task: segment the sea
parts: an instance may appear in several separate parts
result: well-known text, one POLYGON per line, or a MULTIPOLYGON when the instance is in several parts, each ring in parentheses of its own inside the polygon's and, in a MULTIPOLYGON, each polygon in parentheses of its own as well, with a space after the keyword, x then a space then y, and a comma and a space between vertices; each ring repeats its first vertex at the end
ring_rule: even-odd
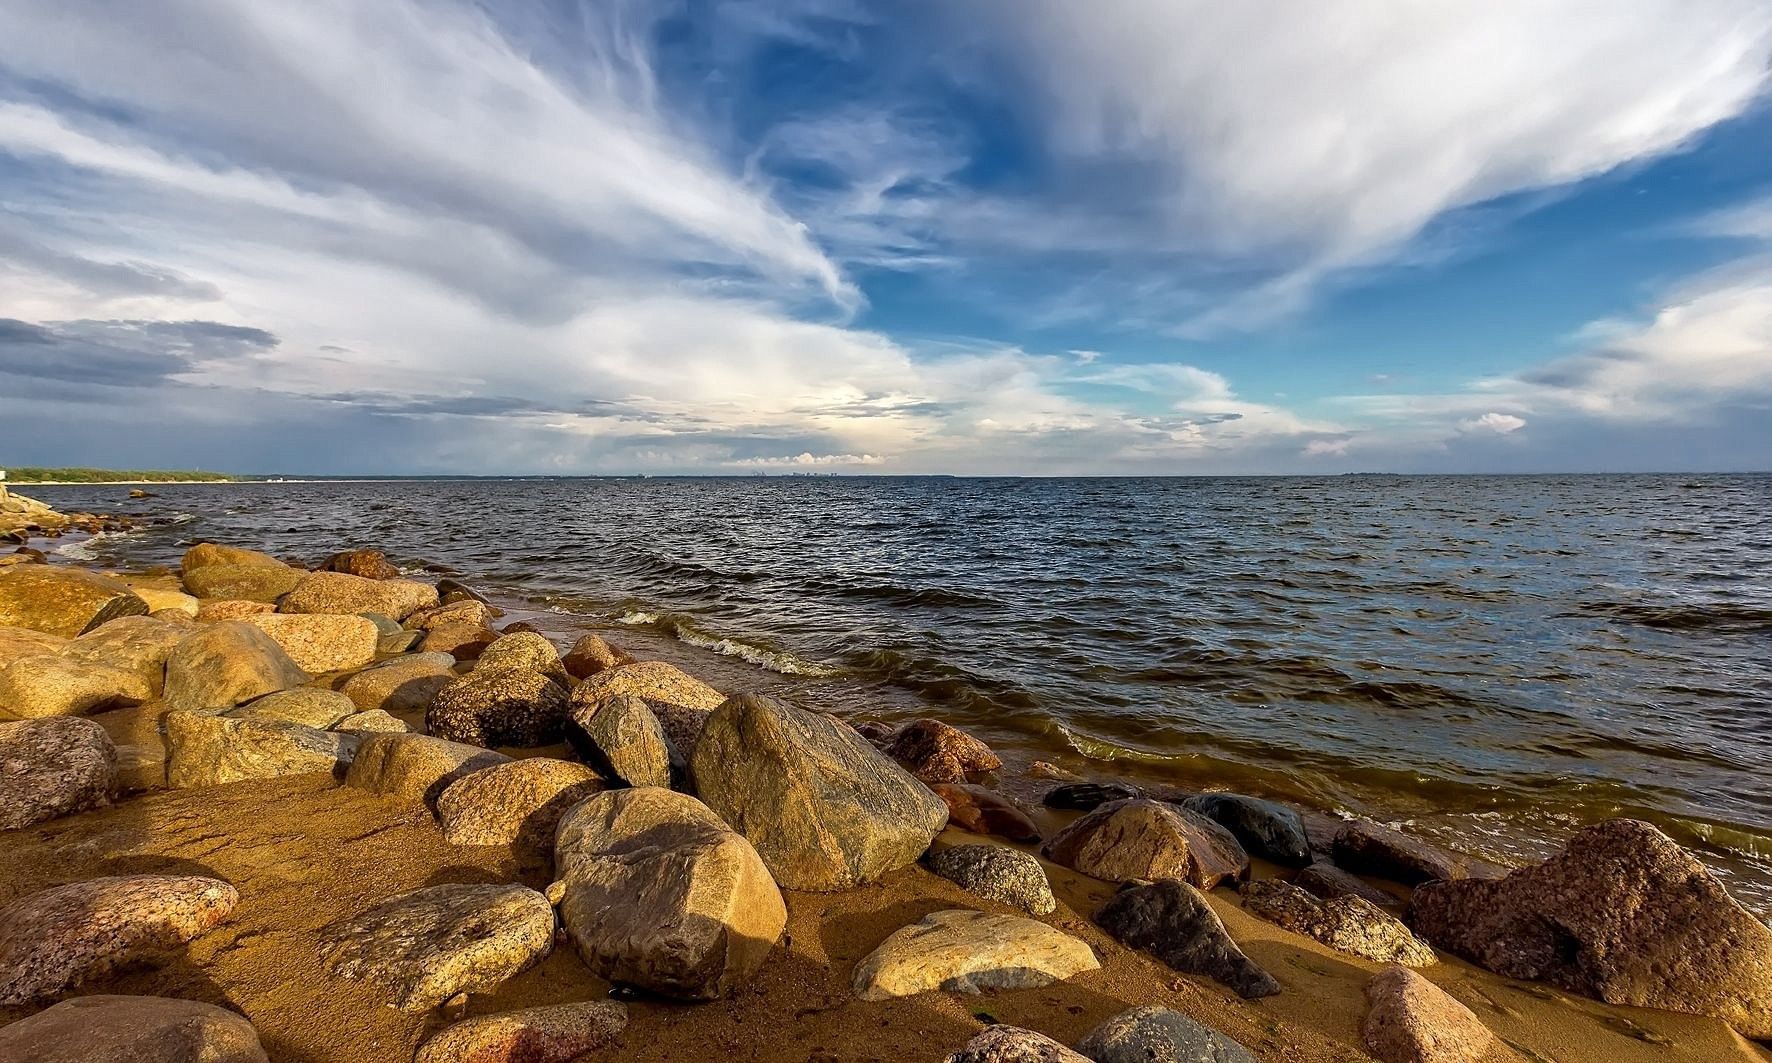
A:
POLYGON ((1772 475, 1364 476, 1332 477, 1015 479, 926 477, 576 478, 287 482, 151 486, 158 498, 128 500, 125 486, 33 487, 30 493, 60 508, 163 517, 166 522, 137 532, 61 542, 62 558, 138 570, 173 565, 186 547, 203 539, 255 547, 310 564, 343 547, 377 547, 415 575, 454 574, 565 640, 592 630, 642 656, 672 660, 729 691, 754 689, 854 720, 935 717, 977 733, 1004 755, 1003 788, 1034 801, 1043 784, 1024 770, 1036 758, 1088 777, 1187 789, 1230 789, 1289 802, 1326 817, 1374 817, 1510 867, 1542 857, 1583 826, 1615 815, 1647 819, 1693 850, 1762 918, 1772 911, 1772 475))

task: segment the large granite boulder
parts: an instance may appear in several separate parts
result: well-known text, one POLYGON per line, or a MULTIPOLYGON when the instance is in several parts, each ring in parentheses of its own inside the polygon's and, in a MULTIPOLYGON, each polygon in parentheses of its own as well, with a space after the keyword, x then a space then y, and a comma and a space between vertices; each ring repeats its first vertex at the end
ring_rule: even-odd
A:
POLYGON ((603 792, 576 805, 559 823, 555 851, 562 922, 578 953, 595 974, 617 983, 681 999, 711 999, 732 993, 756 972, 785 926, 786 910, 779 891, 753 846, 695 798, 660 788, 636 788, 603 792))
MULTIPOLYGON (((258 603, 273 605, 296 586, 304 576, 303 571, 280 563, 270 564, 236 565, 214 565, 184 572, 183 585, 188 592, 200 599, 258 603)), ((203 616, 203 607, 199 606, 199 618, 203 616)))
POLYGON ((28 657, 57 656, 71 640, 31 629, 13 626, 0 626, 0 670, 13 662, 28 657))
POLYGON ((1249 853, 1286 867, 1301 868, 1311 863, 1312 855, 1303 820, 1296 811, 1283 805, 1240 794, 1219 792, 1195 795, 1182 802, 1182 807, 1214 821, 1227 829, 1249 853))
POLYGON ((191 547, 182 555, 180 568, 185 575, 204 568, 225 566, 244 567, 288 567, 284 562, 266 552, 214 543, 204 542, 191 547))
POLYGON ((1001 761, 986 744, 963 731, 937 720, 925 718, 909 722, 896 730, 881 746, 882 751, 926 784, 966 782, 968 775, 991 772, 1001 767, 1001 761))
POLYGON ((256 615, 275 612, 275 605, 273 601, 258 601, 242 599, 207 599, 200 602, 196 617, 199 622, 206 623, 228 620, 237 620, 256 615))
POLYGON ((83 715, 108 709, 137 705, 153 698, 154 691, 138 672, 116 667, 59 656, 38 656, 18 660, 0 670, 0 719, 27 719, 83 715))
POLYGON ((635 662, 632 656, 612 646, 595 633, 588 633, 578 639, 563 657, 563 664, 569 675, 576 679, 583 679, 603 671, 635 662))
POLYGON ((1037 988, 1100 967, 1089 945, 1044 923, 1022 917, 957 909, 934 912, 894 933, 856 966, 851 983, 860 1000, 878 1001, 935 990, 973 994, 989 989, 1037 988))
POLYGON ((416 645, 421 652, 428 654, 449 654, 455 661, 468 662, 474 660, 499 637, 498 633, 489 627, 462 623, 443 623, 423 631, 422 637, 416 645))
POLYGON ((617 1041, 627 1022, 625 1005, 614 1001, 581 1001, 479 1016, 449 1026, 421 1045, 412 1063, 573 1063, 617 1041))
POLYGON ((332 728, 345 718, 357 712, 355 704, 341 692, 314 687, 299 687, 262 696, 223 714, 229 718, 265 721, 283 721, 323 730, 332 728))
POLYGON ((607 787, 605 780, 592 768, 572 762, 538 757, 497 764, 454 781, 437 797, 437 812, 447 840, 454 845, 507 845, 520 842, 538 849, 551 850, 557 821, 570 807, 607 787))
POLYGON ((1486 1059, 1500 1047, 1498 1039, 1469 1008, 1420 975, 1403 967, 1392 967, 1374 976, 1364 989, 1371 1006, 1363 1026, 1363 1038, 1368 1051, 1382 1063, 1466 1063, 1486 1059))
POLYGON ((1034 1031, 1003 1025, 994 1025, 980 1032, 958 1051, 946 1057, 945 1063, 1093 1063, 1089 1059, 1034 1031))
POLYGON ((1279 984, 1240 950, 1203 894, 1187 883, 1171 879, 1123 888, 1095 915, 1095 921, 1126 946, 1146 951, 1180 972, 1205 975, 1227 986, 1244 998, 1255 999, 1280 993, 1279 984))
POLYGON ((621 695, 588 703, 573 699, 565 734, 576 752, 605 775, 624 785, 640 787, 669 787, 671 780, 671 748, 655 715, 642 699, 629 695, 621 695))
POLYGON ((1095 809, 1053 836, 1041 849, 1047 859, 1090 876, 1110 882, 1177 879, 1208 890, 1225 881, 1239 881, 1249 876, 1250 860, 1234 837, 1212 820, 1167 803, 1143 798, 1110 802, 1095 809))
POLYGON ((91 995, 66 1000, 28 1018, 0 1027, 0 1058, 17 1063, 265 1063, 269 1060, 252 1025, 238 1014, 210 1004, 195 1001, 151 996, 91 995))
POLYGON ((149 611, 145 602, 120 580, 80 569, 58 565, 17 565, 0 569, 0 625, 20 627, 70 639, 119 617, 145 614, 149 611))
POLYGON ((364 737, 346 775, 345 784, 387 797, 431 805, 451 783, 471 773, 509 762, 511 758, 491 750, 419 734, 381 734, 364 737))
POLYGON ((176 619, 180 616, 186 619, 195 619, 200 607, 200 601, 194 596, 173 588, 154 586, 132 580, 128 581, 133 590, 149 607, 149 615, 164 619, 176 619))
POLYGON ((1148 1005, 1123 1012, 1107 1020, 1088 1034, 1078 1045, 1078 1050, 1097 1063, 1255 1063, 1255 1057, 1239 1043, 1175 1010, 1155 1005, 1148 1005))
POLYGON ((409 1012, 429 1010, 460 994, 491 990, 540 962, 553 947, 554 912, 545 895, 518 884, 444 884, 401 894, 325 929, 321 945, 321 956, 332 974, 349 980, 366 981, 388 994, 394 1007, 409 1012))
POLYGON ((225 621, 200 626, 174 648, 167 660, 164 699, 166 708, 174 711, 221 712, 266 694, 302 685, 310 678, 268 634, 242 621, 225 621))
POLYGON ((673 748, 686 760, 692 759, 702 729, 710 712, 725 701, 725 696, 707 684, 664 662, 646 661, 622 665, 597 672, 579 683, 573 690, 574 703, 588 705, 614 696, 629 695, 640 697, 653 710, 673 748))
POLYGON ((501 671, 526 671, 539 673, 548 677, 564 690, 572 684, 564 667, 558 650, 546 637, 532 632, 516 632, 499 636, 480 653, 474 668, 474 672, 489 673, 501 671))
POLYGON ((1424 840, 1372 822, 1360 820, 1347 823, 1333 838, 1332 849, 1334 864, 1346 870, 1411 885, 1435 879, 1452 880, 1471 877, 1472 863, 1468 858, 1448 852, 1424 840))
MULTIPOLYGON (((740 695, 727 700, 707 719, 691 762, 697 791, 713 810, 751 841, 779 884, 788 889, 815 891, 844 890, 916 861, 947 821, 947 808, 937 796, 851 729, 822 716, 760 696, 740 695)), ((624 670, 616 669, 585 680, 587 684, 624 670)))
POLYGON ((1024 852, 995 845, 959 845, 928 853, 925 861, 930 870, 976 895, 1038 915, 1050 914, 1057 906, 1046 875, 1038 860, 1024 852))
POLYGON ((439 691, 430 702, 425 718, 427 730, 438 737, 473 745, 533 747, 560 741, 567 717, 567 696, 564 690, 545 675, 533 670, 513 668, 485 672, 478 669, 439 691))
POLYGON ((190 623, 144 616, 132 616, 113 620, 69 642, 61 654, 67 659, 118 668, 135 673, 140 677, 151 697, 162 695, 167 661, 175 647, 196 630, 190 623))
POLYGON ((364 548, 337 552, 326 558, 318 567, 317 571, 338 572, 375 580, 387 580, 400 578, 401 570, 387 559, 381 550, 364 548))
POLYGON ((1517 870, 1498 880, 1431 881, 1417 888, 1409 906, 1408 923, 1428 941, 1507 977, 1543 981, 1614 1004, 1665 1009, 1721 1018, 1752 1039, 1772 1039, 1772 930, 1742 907, 1703 865, 1655 827, 1637 820, 1613 819, 1577 833, 1562 851, 1537 866, 1517 870))
POLYGON ((949 824, 979 834, 994 835, 1021 842, 1039 841, 1041 832, 1029 814, 1011 799, 996 791, 978 784, 964 783, 935 783, 929 787, 949 809, 949 824))
POLYGON ((295 663, 305 671, 316 674, 360 668, 375 660, 379 638, 375 624, 365 617, 353 615, 269 613, 246 617, 243 621, 262 630, 278 643, 295 663))
POLYGON ((1249 882, 1243 887, 1244 907, 1252 913, 1283 928, 1311 938, 1332 949, 1379 963, 1394 963, 1414 967, 1427 966, 1438 962, 1433 948, 1415 936, 1402 921, 1360 897, 1348 895, 1324 900, 1294 885, 1277 880, 1266 879, 1249 882))
POLYGON ((401 579, 374 580, 339 572, 317 572, 305 575, 279 603, 279 611, 286 613, 355 614, 371 612, 402 620, 417 610, 439 604, 435 587, 420 582, 401 579))
POLYGON ((458 678, 453 670, 454 659, 445 653, 420 653, 394 659, 363 670, 348 678, 339 688, 361 711, 380 709, 400 718, 421 720, 435 695, 458 678))
POLYGON ((109 803, 117 783, 117 750, 105 730, 94 721, 69 718, 47 718, 0 724, 0 831, 12 830, 109 803))
POLYGON ((0 909, 0 1005, 29 1004, 46 1000, 121 968, 165 958, 230 915, 239 900, 234 887, 213 877, 141 875, 101 878, 59 886, 25 896, 0 909))
POLYGON ((176 789, 214 786, 249 779, 261 779, 322 772, 341 776, 354 756, 361 737, 356 735, 325 731, 282 720, 242 719, 180 711, 165 716, 168 785, 176 789))

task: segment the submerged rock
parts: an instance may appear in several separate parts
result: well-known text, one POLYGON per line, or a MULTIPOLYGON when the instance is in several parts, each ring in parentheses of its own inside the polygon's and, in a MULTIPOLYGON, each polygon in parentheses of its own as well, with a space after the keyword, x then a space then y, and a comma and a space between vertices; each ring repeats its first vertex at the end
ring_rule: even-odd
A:
POLYGON ((1112 882, 1174 878, 1208 890, 1224 881, 1239 881, 1249 875, 1249 860, 1234 837, 1212 820, 1167 803, 1142 798, 1106 803, 1065 828, 1041 848, 1046 858, 1090 876, 1112 882))
POLYGON ((369 579, 340 572, 318 572, 305 575, 279 603, 279 611, 287 613, 354 614, 372 611, 401 621, 419 609, 439 604, 436 589, 428 584, 402 579, 369 579))
POLYGON ((1185 882, 1172 879, 1123 888, 1095 915, 1095 921, 1123 944, 1150 953, 1180 972, 1205 975, 1233 989, 1242 997, 1253 999, 1280 993, 1279 983, 1241 952, 1202 893, 1185 882))
POLYGON ((55 887, 28 895, 0 909, 0 1005, 29 1004, 49 999, 126 965, 149 963, 166 957, 229 916, 240 899, 232 885, 214 878, 143 875, 101 878, 55 887))
POLYGON ((460 994, 490 990, 540 962, 552 948, 555 914, 545 895, 521 885, 487 884, 445 884, 401 894, 325 929, 320 954, 332 974, 346 979, 369 982, 390 994, 394 1006, 403 1011, 426 1011, 460 994))
POLYGON ((1036 1032, 1009 1026, 998 1025, 989 1027, 974 1037, 960 1050, 948 1056, 945 1063, 1093 1063, 1086 1058, 1045 1036, 1036 1032))
POLYGON ((269 1063, 252 1024, 236 1013, 198 1001, 149 996, 91 995, 66 1000, 32 1016, 0 1027, 0 1059, 29 1063, 269 1063))
POLYGON ((1255 1063, 1255 1057, 1239 1043, 1175 1010, 1150 1004, 1122 1012, 1098 1026, 1079 1043, 1078 1050, 1097 1063, 1255 1063))
POLYGON ((154 697, 154 691, 138 672, 112 666, 60 656, 34 656, 15 661, 0 670, 0 719, 30 719, 83 715, 108 709, 138 705, 154 697))
POLYGON ((120 580, 79 569, 60 565, 15 565, 0 569, 0 625, 20 627, 70 639, 119 617, 147 614, 148 605, 120 580))
POLYGON ((1088 944, 1040 922, 1022 917, 956 909, 930 913, 918 922, 898 930, 858 964, 851 981, 856 994, 861 1000, 877 1001, 935 990, 973 994, 989 989, 1036 988, 1100 967, 1088 944))
POLYGON ((431 805, 450 784, 471 773, 497 765, 509 763, 511 758, 491 750, 418 734, 386 734, 365 737, 346 775, 345 784, 385 796, 431 805))
POLYGON ((571 683, 556 647, 543 635, 527 632, 520 632, 499 636, 482 651, 474 668, 474 672, 490 674, 494 672, 509 671, 535 672, 546 676, 565 690, 571 683))
POLYGON ((321 772, 340 776, 350 764, 360 740, 358 736, 326 731, 279 719, 244 719, 180 711, 165 716, 168 785, 176 789, 214 786, 249 779, 262 779, 321 772))
POLYGON ((13 830, 109 803, 117 783, 117 750, 102 726, 87 719, 52 718, 0 724, 0 831, 13 830))
POLYGON ((925 783, 964 783, 968 775, 994 771, 1001 767, 1001 761, 984 743, 961 730, 934 719, 924 718, 905 724, 881 745, 881 750, 925 783))
POLYGON ((707 721, 693 757, 693 773, 697 791, 713 810, 751 841, 779 883, 790 890, 829 891, 847 889, 917 860, 946 823, 947 807, 924 786, 853 731, 820 716, 758 695, 740 695, 727 700, 707 721))
POLYGON ((1471 1010, 1422 976, 1402 967, 1393 967, 1373 977, 1364 989, 1371 1006, 1363 1027, 1364 1046, 1382 1063, 1467 1063, 1485 1058, 1498 1047, 1498 1040, 1471 1010))
POLYGON ((595 633, 589 633, 579 638, 564 656, 563 663, 568 673, 576 679, 583 679, 603 671, 635 662, 632 656, 612 646, 595 633))
POLYGON ((1056 909, 1056 902, 1046 875, 1038 860, 1027 853, 995 845, 959 845, 929 853, 925 861, 930 870, 975 894, 1038 915, 1047 915, 1056 909))
POLYGON ((1208 793, 1191 797, 1182 802, 1182 807, 1217 822, 1231 833, 1249 853, 1287 867, 1304 867, 1313 860, 1302 817, 1292 809, 1276 803, 1234 793, 1208 793))
POLYGON ((271 613, 246 617, 243 621, 267 633, 300 668, 315 674, 359 668, 372 662, 376 655, 379 638, 375 624, 365 617, 352 615, 271 613))
POLYGON ((1409 905, 1408 923, 1428 941, 1507 977, 1540 980, 1614 1004, 1665 1009, 1721 1018, 1749 1038, 1772 1039, 1772 930, 1736 902, 1708 870, 1666 835, 1641 820, 1613 819, 1577 833, 1560 852, 1537 866, 1517 870, 1498 880, 1437 881, 1418 886, 1409 905))
POLYGON ((1046 792, 1042 799, 1044 805, 1051 808, 1091 811, 1110 802, 1136 799, 1143 796, 1143 792, 1137 787, 1125 784, 1109 783, 1077 782, 1060 785, 1046 792))
POLYGON ((401 577, 400 569, 388 561, 381 550, 364 548, 338 552, 331 555, 322 562, 317 571, 345 573, 372 580, 391 580, 401 577))
POLYGON ((420 1046, 413 1063, 572 1063, 589 1053, 614 1043, 626 1026, 626 1006, 614 1001, 583 1001, 480 1016, 451 1025, 420 1046))
POLYGON ((949 823, 974 833, 1000 836, 1015 841, 1028 842, 1040 840, 1040 830, 1028 813, 1002 794, 976 784, 935 783, 930 788, 949 808, 949 823))
POLYGON ((309 677, 268 634, 243 621, 225 621, 198 627, 195 632, 179 643, 167 659, 164 704, 170 711, 222 712, 260 696, 305 684, 309 677))
POLYGON ((577 804, 559 823, 556 845, 561 918, 577 952, 594 973, 615 982, 682 999, 710 999, 731 993, 755 974, 785 926, 786 910, 781 895, 753 846, 695 798, 658 787, 608 791, 577 804))
POLYGON ((1307 936, 1334 950, 1379 963, 1394 963, 1412 967, 1427 966, 1438 962, 1433 948, 1416 937, 1402 921, 1360 897, 1349 895, 1323 900, 1296 886, 1272 878, 1247 883, 1243 889, 1244 907, 1257 916, 1292 932, 1307 936))
POLYGON ((576 803, 606 788, 607 783, 596 771, 584 765, 550 758, 528 758, 495 765, 469 774, 449 784, 437 799, 437 811, 447 841, 456 845, 506 845, 520 842, 551 851, 555 828, 561 816, 576 803))
POLYGON ((1338 830, 1333 842, 1334 863, 1346 870, 1387 879, 1406 885, 1414 885, 1433 879, 1463 879, 1470 876, 1469 860, 1445 851, 1423 840, 1368 821, 1353 821, 1338 830))
POLYGON ((437 692, 426 712, 426 729, 438 737, 474 745, 528 747, 545 745, 561 740, 567 715, 567 695, 557 684, 538 671, 512 668, 483 672, 478 669, 437 692))
POLYGON ((578 754, 605 774, 625 785, 669 787, 671 780, 671 751, 660 723, 642 699, 628 694, 587 703, 573 699, 566 736, 578 754))

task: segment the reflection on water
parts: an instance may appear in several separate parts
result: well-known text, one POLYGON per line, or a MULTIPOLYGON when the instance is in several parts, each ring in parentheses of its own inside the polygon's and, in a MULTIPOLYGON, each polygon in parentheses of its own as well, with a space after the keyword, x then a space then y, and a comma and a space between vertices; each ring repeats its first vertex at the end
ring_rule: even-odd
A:
POLYGON ((1333 809, 1404 820, 1496 856, 1538 851, 1576 826, 1608 815, 1641 815, 1702 850, 1763 910, 1772 889, 1772 477, 1548 476, 1010 480, 932 479, 697 479, 401 482, 164 487, 153 502, 127 503, 124 488, 40 488, 57 505, 191 515, 187 523, 85 548, 120 564, 172 563, 187 542, 214 537, 315 561, 337 545, 379 545, 404 564, 440 563, 501 592, 641 638, 668 639, 781 675, 769 682, 808 703, 893 717, 933 711, 1029 754, 1101 761, 1101 770, 1189 786, 1229 785, 1333 809))

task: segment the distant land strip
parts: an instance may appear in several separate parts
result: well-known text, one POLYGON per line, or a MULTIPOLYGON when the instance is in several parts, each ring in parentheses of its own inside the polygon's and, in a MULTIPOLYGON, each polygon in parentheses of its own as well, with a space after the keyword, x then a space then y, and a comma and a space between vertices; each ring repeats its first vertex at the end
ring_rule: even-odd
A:
POLYGON ((79 467, 59 468, 25 467, 9 467, 0 465, 6 474, 5 484, 39 484, 208 482, 230 482, 239 478, 227 474, 190 470, 115 470, 79 467))

